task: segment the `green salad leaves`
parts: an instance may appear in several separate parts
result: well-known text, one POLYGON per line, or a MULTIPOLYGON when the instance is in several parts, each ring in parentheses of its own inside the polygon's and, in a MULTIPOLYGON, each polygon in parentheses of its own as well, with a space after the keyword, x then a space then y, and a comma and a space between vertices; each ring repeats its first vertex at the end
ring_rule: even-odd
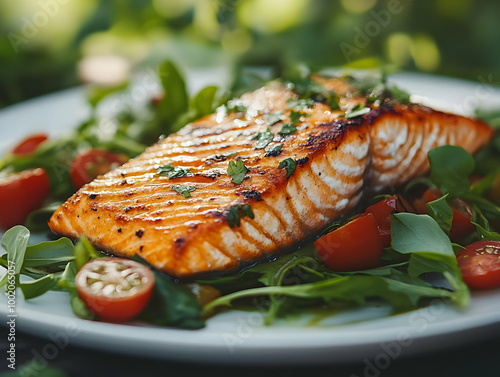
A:
MULTIPOLYGON (((471 205, 476 232, 466 240, 500 240, 500 236, 489 223, 500 219, 500 207, 485 197, 492 189, 499 174, 500 138, 497 134, 493 143, 474 158, 462 148, 455 146, 442 146, 429 151, 430 177, 415 180, 407 186, 406 193, 426 186, 438 189, 445 195, 425 205, 429 214, 395 213, 391 216, 392 243, 384 252, 379 267, 360 271, 338 272, 326 268, 311 243, 269 261, 247 266, 235 275, 199 278, 195 284, 207 285, 219 291, 222 295, 202 306, 186 285, 154 270, 156 281, 151 300, 138 319, 155 325, 197 329, 205 325, 204 319, 228 308, 258 310, 264 313, 266 325, 295 314, 310 313, 314 307, 334 311, 359 307, 373 302, 389 305, 393 314, 419 308, 435 300, 443 300, 464 309, 470 303, 470 292, 462 280, 455 256, 461 246, 451 242, 449 236, 454 216, 453 201, 459 199, 471 205), (472 185, 470 178, 473 173, 485 177, 472 185)), ((105 133, 95 114, 100 102, 109 96, 114 90, 93 90, 89 99, 93 111, 91 119, 81 124, 75 132, 67 137, 45 143, 32 154, 25 156, 6 155, 0 162, 0 170, 19 171, 35 167, 45 167, 54 186, 50 206, 32 214, 28 222, 30 229, 45 230, 44 223, 58 204, 58 200, 66 199, 74 190, 69 179, 69 164, 81 148, 101 148, 132 157, 142 152, 146 145, 156 140, 159 135, 171 133, 193 120, 213 112, 215 108, 225 103, 225 110, 238 116, 247 111, 245 107, 218 94, 218 87, 208 86, 190 98, 184 78, 175 65, 168 60, 159 66, 159 73, 164 95, 141 111, 131 108, 124 109, 116 118, 111 132, 105 133)), ((75 284, 75 277, 81 267, 90 260, 103 257, 86 238, 82 238, 75 244, 66 237, 29 246, 30 230, 22 226, 16 226, 4 233, 1 243, 6 253, 0 257, 0 265, 13 271, 16 287, 20 287, 25 299, 33 299, 49 291, 65 292, 74 313, 81 318, 94 319, 94 315, 79 297, 75 284)), ((253 148, 266 150, 266 157, 280 155, 283 145, 275 142, 295 134, 305 111, 321 101, 334 109, 340 108, 336 94, 313 82, 308 75, 288 84, 296 90, 297 98, 287 100, 287 109, 291 110, 289 122, 283 123, 276 135, 270 128, 253 136, 253 148)), ((384 80, 366 86, 352 78, 352 83, 361 92, 369 95, 367 104, 359 104, 344 115, 349 120, 365 115, 384 100, 410 101, 408 94, 388 85, 384 80)), ((242 226, 242 218, 254 218, 253 208, 242 199, 241 204, 231 205, 222 212, 230 227, 235 229, 242 226)), ((241 156, 228 161, 226 173, 235 185, 241 185, 250 171, 241 156)), ((157 173, 171 180, 194 176, 189 169, 168 164, 157 167, 157 173)), ((275 163, 288 180, 301 162, 289 157, 275 163)), ((286 119, 282 112, 262 114, 268 128, 286 119)), ((179 184, 168 187, 188 199, 198 187, 179 184)), ((6 272, 0 280, 0 287, 7 284, 8 276, 6 272)), ((214 158, 235 156, 239 152, 231 152, 214 158)), ((137 255, 133 260, 148 265, 137 255)), ((341 225, 342 218, 333 225, 341 225)))
MULTIPOLYGON (((95 315, 86 306, 77 293, 75 282, 75 277, 79 269, 89 260, 102 257, 101 253, 97 252, 87 239, 81 238, 75 245, 67 238, 61 238, 55 241, 42 242, 34 245, 28 246, 30 235, 29 230, 22 226, 16 226, 6 231, 2 238, 2 246, 6 252, 0 259, 0 265, 7 269, 10 264, 14 266, 15 285, 20 288, 26 300, 35 298, 51 290, 67 292, 70 304, 74 314, 83 319, 94 319, 95 315), (21 275, 26 275, 28 279, 20 279, 21 275)), ((152 297, 148 305, 141 315, 140 319, 146 322, 161 326, 172 326, 186 328, 200 328, 204 326, 204 321, 200 319, 201 307, 187 289, 181 285, 173 283, 160 273, 155 271, 155 286, 152 297)), ((0 281, 0 287, 6 285, 8 276, 7 270, 0 281)), ((145 263, 137 257, 140 262, 145 263)))

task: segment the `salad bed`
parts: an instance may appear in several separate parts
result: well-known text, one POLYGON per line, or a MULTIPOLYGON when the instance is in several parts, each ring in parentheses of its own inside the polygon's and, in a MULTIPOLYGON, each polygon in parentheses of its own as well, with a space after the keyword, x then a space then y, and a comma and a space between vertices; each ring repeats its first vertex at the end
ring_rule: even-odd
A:
MULTIPOLYGON (((150 302, 139 318, 158 325, 192 328, 202 327, 205 318, 229 306, 245 308, 251 306, 266 312, 266 323, 272 323, 275 318, 287 316, 320 307, 337 309, 362 305, 371 300, 382 300, 391 304, 395 313, 420 307, 436 298, 452 302, 461 307, 468 306, 469 290, 462 280, 455 256, 463 247, 479 240, 500 240, 491 224, 500 217, 500 209, 484 196, 494 199, 498 160, 497 142, 493 141, 492 145, 473 158, 460 148, 447 146, 438 148, 429 154, 431 169, 430 177, 411 182, 401 194, 414 203, 427 187, 435 187, 445 194, 426 204, 428 215, 400 212, 391 216, 390 231, 392 238, 390 246, 383 250, 380 263, 374 268, 339 272, 327 268, 311 243, 271 261, 251 266, 235 275, 187 282, 179 282, 155 271, 155 285, 150 302), (447 235, 452 229, 454 211, 450 204, 459 197, 473 208, 473 231, 458 240, 460 244, 452 243, 447 235), (447 283, 438 285, 431 283, 433 274, 439 274, 447 283), (476 182, 472 186, 470 178, 474 173, 476 182)), ((26 228, 18 226, 6 231, 1 244, 7 252, 1 259, 3 265, 8 268, 8 261, 15 261, 17 282, 27 300, 51 289, 68 291, 74 313, 84 318, 92 318, 96 315, 86 307, 77 292, 74 281, 76 273, 88 260, 102 257, 84 238, 75 245, 66 238, 27 247, 29 232, 26 228), (19 282, 19 274, 27 275, 36 280, 30 282, 19 282)), ((131 123, 119 128, 113 141, 99 139, 98 123, 87 122, 79 128, 72 140, 75 146, 75 156, 59 154, 65 141, 58 140, 42 144, 32 153, 21 156, 11 155, 4 158, 2 171, 19 171, 40 166, 44 159, 49 162, 61 155, 68 167, 65 189, 59 188, 50 194, 53 199, 62 199, 75 190, 70 175, 70 166, 78 154, 79 146, 84 145, 132 156, 140 152, 131 123)), ((196 110, 196 100, 186 101, 181 105, 176 105, 179 110, 177 116, 161 115, 163 106, 152 106, 151 110, 164 133, 189 119, 185 114, 188 108, 194 119, 212 109, 196 110)), ((51 213, 49 208, 32 215, 27 224, 30 229, 44 229, 43 215, 51 213)), ((215 101, 215 91, 204 89, 205 93, 198 101, 204 104, 215 101)), ((165 96, 159 103, 168 103, 169 94, 176 93, 172 82, 165 84, 165 96)), ((178 78, 177 88, 184 86, 180 75, 173 75, 178 78)), ((357 212, 361 213, 366 209, 360 207, 357 212)), ((0 283, 6 283, 6 274, 0 283)))

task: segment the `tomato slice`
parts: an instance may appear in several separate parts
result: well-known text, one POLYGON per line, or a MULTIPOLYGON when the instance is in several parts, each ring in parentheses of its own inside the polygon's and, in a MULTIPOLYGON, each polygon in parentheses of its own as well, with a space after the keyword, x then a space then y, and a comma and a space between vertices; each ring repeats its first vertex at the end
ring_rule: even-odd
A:
POLYGON ((70 166, 70 175, 72 180, 73 186, 77 189, 90 182, 98 176, 106 173, 112 169, 121 165, 128 160, 125 156, 117 154, 101 149, 90 149, 77 156, 70 166))
POLYGON ((30 213, 35 210, 40 208, 50 193, 50 180, 45 170, 41 168, 28 170, 8 176, 4 178, 0 178, 0 228, 5 230, 15 225, 23 224, 30 213))
POLYGON ((373 215, 369 212, 368 214, 358 217, 344 225, 318 239, 314 245, 320 257, 329 268, 336 271, 352 271, 369 269, 375 267, 379 264, 382 252, 382 244, 377 224, 373 215))
POLYGON ((89 309, 102 319, 107 321, 120 322, 130 320, 141 312, 147 304, 151 296, 154 284, 154 276, 151 270, 140 263, 127 259, 122 258, 106 257, 92 260, 84 265, 76 275, 75 282, 79 295, 89 309))
POLYGON ((19 143, 12 151, 13 154, 18 155, 29 154, 33 152, 44 142, 48 139, 48 135, 41 133, 39 134, 35 134, 28 137, 19 143))
MULTIPOLYGON (((453 218, 449 238, 450 236, 451 241, 455 242, 474 231, 474 226, 471 222, 473 213, 471 206, 460 198, 455 198, 448 202, 453 212, 453 218)), ((422 197, 424 203, 429 203, 443 196, 439 189, 429 188, 424 193, 422 197)), ((423 213, 427 213, 426 209, 423 213)))
POLYGON ((398 195, 394 195, 384 199, 370 206, 366 209, 365 213, 371 213, 377 223, 383 247, 390 247, 391 243, 391 217, 393 213, 406 212, 409 210, 410 206, 405 199, 398 195))
POLYGON ((467 246, 464 250, 460 251, 457 255, 457 259, 458 265, 462 272, 462 277, 465 283, 472 289, 485 290, 500 287, 500 241, 479 241, 467 246))

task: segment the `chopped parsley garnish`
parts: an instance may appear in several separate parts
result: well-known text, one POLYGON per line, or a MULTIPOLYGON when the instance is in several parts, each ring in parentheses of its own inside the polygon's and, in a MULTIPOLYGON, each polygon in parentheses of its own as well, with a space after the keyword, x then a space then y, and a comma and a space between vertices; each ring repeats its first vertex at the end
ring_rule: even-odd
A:
POLYGON ((266 147, 273 139, 275 135, 269 128, 266 131, 262 132, 258 132, 252 139, 252 140, 256 139, 257 140, 254 144, 254 148, 257 149, 262 149, 266 147))
POLYGON ((270 113, 264 114, 264 118, 267 122, 267 126, 271 126, 278 122, 282 119, 282 112, 277 112, 279 113, 270 113))
POLYGON ((244 113, 247 111, 247 107, 243 105, 237 101, 233 100, 229 100, 225 106, 224 104, 225 110, 226 108, 226 113, 233 112, 239 112, 244 113))
POLYGON ((336 110, 340 109, 340 106, 337 100, 335 95, 333 94, 327 98, 327 104, 332 110, 336 110))
POLYGON ((287 158, 279 163, 278 168, 286 168, 286 179, 290 179, 288 178, 292 175, 296 168, 297 164, 297 162, 291 158, 287 158))
POLYGON ((291 114, 290 115, 290 119, 292 124, 294 125, 300 122, 301 115, 302 116, 308 116, 308 114, 304 114, 300 112, 294 111, 292 110, 291 114))
POLYGON ((287 109, 294 109, 300 111, 302 111, 309 108, 314 105, 315 101, 311 99, 289 99, 285 102, 287 102, 287 109))
POLYGON ((244 164, 241 160, 231 160, 228 165, 227 174, 232 177, 232 182, 236 184, 240 184, 242 183, 244 179, 246 174, 249 170, 244 164))
POLYGON ((239 227, 241 225, 240 218, 247 216, 254 220, 254 214, 250 205, 248 204, 243 205, 239 204, 240 205, 235 205, 229 208, 226 217, 228 223, 231 228, 235 227, 235 226, 239 227))
POLYGON ((188 186, 178 185, 176 186, 171 186, 171 190, 175 191, 180 194, 184 196, 185 198, 189 198, 192 197, 190 193, 196 190, 196 186, 188 186))
POLYGON ((283 147, 283 145, 281 144, 276 144, 274 145, 269 146, 266 148, 266 152, 265 156, 267 157, 272 156, 276 157, 280 154, 283 147))
POLYGON ((289 135, 294 133, 297 131, 297 127, 296 127, 291 123, 285 123, 281 129, 278 133, 280 135, 289 135))
POLYGON ((380 83, 373 88, 369 94, 367 98, 367 102, 373 102, 377 107, 386 100, 395 100, 402 104, 410 103, 410 94, 395 86, 394 85, 390 86, 385 83, 380 83))
POLYGON ((317 102, 326 103, 333 110, 339 109, 339 105, 337 101, 337 96, 332 90, 328 89, 322 84, 311 80, 311 73, 309 69, 306 69, 299 73, 299 77, 295 77, 292 81, 291 86, 295 92, 300 98, 305 99, 312 100, 313 102, 317 102))
POLYGON ((410 94, 407 92, 401 89, 396 86, 392 86, 388 88, 391 93, 392 98, 396 100, 402 104, 405 104, 410 103, 410 94))
POLYGON ((347 119, 349 119, 364 115, 368 113, 371 109, 368 107, 363 106, 362 104, 358 104, 350 111, 346 113, 344 117, 347 119))
POLYGON ((170 179, 179 178, 189 176, 194 176, 194 174, 188 169, 179 167, 175 167, 175 166, 171 164, 166 164, 168 165, 161 166, 157 168, 157 172, 161 175, 165 175, 170 179))

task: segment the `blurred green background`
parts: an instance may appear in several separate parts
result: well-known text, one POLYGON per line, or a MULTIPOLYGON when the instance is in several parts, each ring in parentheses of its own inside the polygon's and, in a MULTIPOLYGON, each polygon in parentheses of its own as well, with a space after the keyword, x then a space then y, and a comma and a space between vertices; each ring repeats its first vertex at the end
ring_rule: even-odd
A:
POLYGON ((370 65, 378 62, 395 64, 405 70, 421 71, 476 80, 482 74, 500 78, 500 2, 496 0, 285 0, 1 0, 0 5, 0 107, 81 83, 85 65, 95 56, 121 57, 121 70, 136 69, 170 58, 182 66, 194 67, 212 65, 271 65, 280 69, 289 64, 304 62, 314 68, 342 65, 356 61, 358 65, 370 65))

